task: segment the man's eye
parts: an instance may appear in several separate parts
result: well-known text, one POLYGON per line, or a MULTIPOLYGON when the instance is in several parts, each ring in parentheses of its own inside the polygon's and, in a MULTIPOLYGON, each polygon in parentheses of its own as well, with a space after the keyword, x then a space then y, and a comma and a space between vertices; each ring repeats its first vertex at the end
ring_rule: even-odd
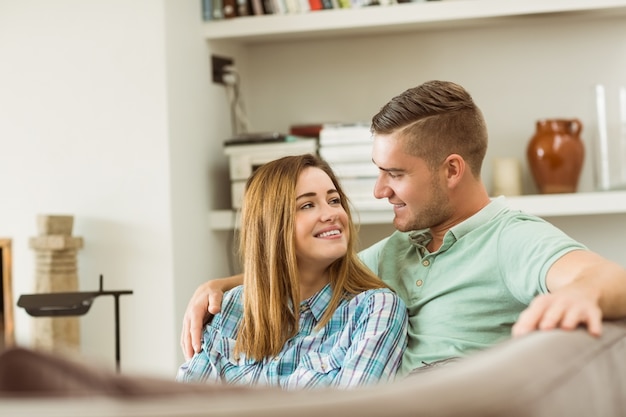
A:
POLYGON ((398 177, 400 175, 396 174, 392 173, 393 172, 388 172, 388 176, 391 178, 395 178, 394 179, 398 177))

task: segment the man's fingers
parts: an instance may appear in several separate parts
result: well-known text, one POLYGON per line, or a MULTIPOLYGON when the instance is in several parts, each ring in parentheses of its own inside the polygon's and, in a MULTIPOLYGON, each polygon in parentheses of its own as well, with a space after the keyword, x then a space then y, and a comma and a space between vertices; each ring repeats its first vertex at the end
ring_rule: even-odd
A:
MULTIPOLYGON (((223 294, 224 293, 218 292, 210 292, 208 298, 208 312, 210 315, 214 315, 220 312, 222 302, 223 294)), ((211 316, 207 316, 206 319, 207 319, 211 316)))
POLYGON ((188 322, 185 316, 183 322, 181 333, 180 344, 185 360, 189 360, 193 354, 193 350, 189 338, 189 333, 188 322))
POLYGON ((565 307, 559 304, 553 304, 545 307, 540 321, 537 329, 544 330, 551 330, 560 327, 565 316, 566 312, 565 307))
POLYGON ((573 330, 582 324, 586 325, 588 332, 595 337, 600 336, 602 331, 602 314, 599 308, 570 310, 561 322, 560 327, 566 330, 573 330))
POLYGON ((601 336, 602 332, 602 318, 601 314, 596 316, 590 317, 587 323, 588 332, 594 336, 598 337, 601 336))
POLYGON ((192 355, 200 351, 201 349, 201 338, 203 323, 204 320, 202 321, 197 320, 197 316, 194 315, 190 321, 189 330, 188 334, 191 342, 191 349, 192 355))
POLYGON ((219 287, 212 289, 211 282, 207 282, 196 289, 188 305, 184 316, 180 342, 183 354, 187 360, 201 350, 203 328, 213 315, 220 312, 223 295, 223 291, 219 287))
POLYGON ((512 328, 512 333, 513 337, 518 337, 536 330, 550 330, 558 328, 566 330, 572 330, 581 325, 586 325, 589 333, 595 336, 600 336, 602 329, 602 312, 598 306, 590 303, 574 303, 566 298, 558 298, 553 295, 544 295, 536 297, 530 304, 528 308, 521 313, 518 320, 512 328))
POLYGON ((547 308, 547 303, 543 301, 541 295, 533 300, 527 308, 520 315, 517 321, 512 328, 512 336, 517 337, 522 336, 535 330, 538 328, 540 320, 542 319, 545 308, 547 308))
POLYGON ((519 337, 531 332, 537 328, 538 320, 529 312, 524 311, 520 316, 517 321, 512 328, 512 333, 513 337, 519 337))
POLYGON ((185 359, 189 360, 193 355, 201 350, 202 336, 202 330, 210 315, 207 311, 207 307, 206 303, 191 302, 188 307, 184 316, 181 337, 181 346, 185 359))

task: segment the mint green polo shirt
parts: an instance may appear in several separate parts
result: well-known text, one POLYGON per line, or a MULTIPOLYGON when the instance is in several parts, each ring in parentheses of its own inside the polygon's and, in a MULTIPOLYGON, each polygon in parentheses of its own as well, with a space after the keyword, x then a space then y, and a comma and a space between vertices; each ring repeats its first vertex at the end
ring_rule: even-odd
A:
POLYGON ((520 314, 535 296, 546 292, 546 274, 553 263, 568 252, 586 248, 549 223, 537 217, 509 209, 503 197, 498 197, 473 216, 452 228, 445 234, 443 244, 436 252, 430 253, 426 248, 431 236, 428 229, 407 233, 397 232, 359 253, 363 262, 396 291, 406 304, 409 312, 409 340, 400 375, 405 375, 413 369, 439 360, 464 356, 470 352, 485 348, 510 337, 511 328, 520 314))

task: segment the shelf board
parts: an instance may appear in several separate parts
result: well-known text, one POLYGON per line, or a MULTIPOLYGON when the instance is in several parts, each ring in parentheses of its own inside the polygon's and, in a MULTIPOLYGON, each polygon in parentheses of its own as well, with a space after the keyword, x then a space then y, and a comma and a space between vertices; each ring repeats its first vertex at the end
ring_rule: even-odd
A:
POLYGON ((542 217, 576 216, 587 215, 598 215, 607 214, 626 213, 626 191, 609 191, 605 192, 597 192, 543 195, 532 195, 512 197, 507 197, 508 205, 512 208, 521 210, 542 217))
MULTIPOLYGON (((626 191, 608 191, 606 192, 598 192, 563 194, 537 195, 531 195, 507 197, 506 201, 509 207, 542 217, 553 217, 612 214, 626 213, 626 191)), ((238 225, 238 212, 231 210, 217 210, 209 212, 209 225, 211 230, 231 230, 238 225)), ((393 222, 393 210, 380 209, 359 211, 354 217, 361 225, 374 224, 384 224, 393 222)))
POLYGON ((584 12, 584 16, 626 14, 626 0, 464 0, 450 1, 442 0, 417 3, 404 3, 387 6, 373 6, 354 9, 336 9, 294 14, 251 16, 204 22, 203 29, 205 39, 212 41, 233 41, 245 44, 282 40, 311 39, 326 36, 340 36, 380 33, 388 33, 407 30, 460 27, 487 22, 506 21, 510 18, 547 15, 576 15, 584 12))

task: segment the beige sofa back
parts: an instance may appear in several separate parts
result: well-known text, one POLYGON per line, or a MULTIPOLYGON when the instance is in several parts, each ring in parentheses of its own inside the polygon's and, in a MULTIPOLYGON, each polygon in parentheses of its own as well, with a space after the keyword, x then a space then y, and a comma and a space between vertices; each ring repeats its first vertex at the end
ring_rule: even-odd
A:
POLYGON ((626 416, 626 322, 605 322, 603 336, 595 339, 584 330, 537 332, 522 338, 508 341, 449 365, 424 372, 390 384, 351 390, 327 390, 288 392, 270 389, 256 389, 198 385, 184 385, 169 381, 110 374, 58 358, 23 350, 5 352, 0 359, 0 415, 89 416, 224 416, 321 417, 340 416, 383 417, 504 416, 511 417, 534 416, 540 417, 583 416, 605 417, 626 416))

